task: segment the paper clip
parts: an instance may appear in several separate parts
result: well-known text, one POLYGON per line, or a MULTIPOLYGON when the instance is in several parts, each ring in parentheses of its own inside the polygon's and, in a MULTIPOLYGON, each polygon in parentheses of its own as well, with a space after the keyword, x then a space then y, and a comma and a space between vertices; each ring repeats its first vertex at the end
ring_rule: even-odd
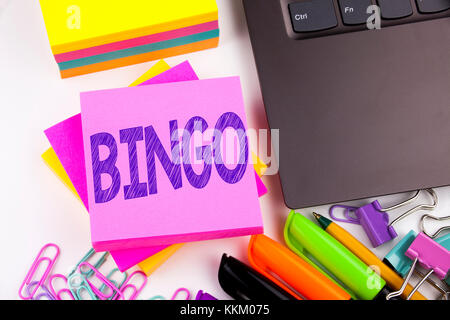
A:
POLYGON ((19 297, 25 300, 29 300, 33 298, 39 288, 44 284, 56 261, 59 255, 60 251, 59 247, 55 244, 49 243, 42 247, 39 252, 27 274, 19 289, 19 297), (35 274, 41 263, 47 263, 46 268, 42 276, 38 281, 38 283, 31 292, 27 292, 27 294, 25 297, 22 293, 23 289, 31 283, 35 274), (44 256, 43 255, 47 248, 53 247, 57 251, 52 258, 44 256))
POLYGON ((92 300, 99 300, 99 299, 92 290, 91 287, 84 276, 78 273, 73 273, 72 275, 68 277, 68 284, 69 288, 72 293, 73 297, 77 300, 84 300, 82 297, 82 291, 86 291, 92 300))
MULTIPOLYGON (((119 289, 121 289, 121 288, 128 277, 127 273, 125 272, 122 273, 118 268, 114 268, 114 269, 110 271, 108 275, 106 277, 109 281, 119 289), (123 277, 122 281, 119 283, 112 279, 112 276, 117 272, 119 272, 123 277)), ((104 290, 108 287, 104 283, 100 286, 99 290, 103 293, 104 293, 104 290)), ((113 295, 112 294, 111 297, 109 299, 110 301, 113 297, 113 295)))
POLYGON ((117 295, 122 296, 120 289, 108 279, 104 275, 88 262, 84 261, 79 265, 78 269, 82 276, 81 271, 84 267, 90 270, 84 273, 89 275, 92 271, 96 278, 100 280, 105 286, 111 290, 111 294, 105 294, 91 282, 87 276, 84 276, 86 281, 95 295, 102 300, 106 300, 112 297, 117 295))
POLYGON ((171 299, 172 300, 176 300, 177 297, 180 292, 185 292, 186 294, 186 298, 183 300, 189 300, 190 298, 190 291, 188 289, 184 288, 180 288, 176 290, 173 295, 171 299))
MULTIPOLYGON (((87 261, 89 259, 96 253, 94 249, 92 247, 75 266, 69 274, 68 276, 70 276, 74 273, 79 269, 80 264, 87 261)), ((96 269, 99 269, 103 264, 106 260, 107 257, 109 253, 105 252, 96 262, 91 265, 96 269)), ((90 268, 87 272, 81 269, 78 271, 84 276, 87 278, 91 277, 94 273, 95 272, 91 269, 90 268)))
MULTIPOLYGON (((190 293, 188 289, 184 288, 180 288, 176 290, 171 299, 171 300, 175 300, 175 299, 180 292, 185 292, 186 294, 186 299, 184 300, 189 300, 190 298, 190 293)), ((167 299, 163 296, 161 295, 157 295, 148 299, 149 300, 165 300, 167 299)), ((203 299, 206 300, 218 300, 216 299, 203 299)), ((199 300, 198 298, 197 300, 199 300)))
POLYGON ((43 292, 38 294, 31 299, 33 300, 41 300, 42 297, 44 297, 48 300, 56 300, 55 298, 49 290, 45 285, 45 284, 38 286, 39 281, 34 281, 29 284, 28 284, 26 288, 28 295, 31 295, 31 289, 36 286, 41 288, 43 292))
POLYGON ((53 283, 54 279, 62 279, 64 282, 65 286, 69 287, 68 286, 68 280, 64 275, 60 274, 55 274, 49 277, 49 288, 51 292, 56 299, 57 300, 63 300, 62 295, 63 293, 67 294, 70 298, 71 300, 75 300, 75 298, 71 290, 67 288, 60 289, 59 291, 55 291, 53 283))
POLYGON ((126 300, 135 300, 144 288, 148 281, 147 277, 145 273, 141 271, 135 271, 130 275, 122 286, 118 293, 113 297, 113 300, 116 300, 120 298, 124 300, 125 300, 125 291, 129 288, 133 289, 133 294, 126 300), (136 285, 135 285, 131 283, 132 279, 137 277, 139 274, 143 280, 141 285, 138 289, 136 285))
POLYGON ((422 232, 421 232, 414 240, 404 254, 414 261, 408 273, 400 290, 389 294, 386 298, 388 300, 394 297, 401 295, 415 270, 417 263, 429 271, 422 278, 407 297, 408 301, 412 296, 429 277, 431 274, 435 274, 439 279, 443 280, 447 275, 450 268, 450 251, 445 248, 433 240, 422 232))
POLYGON ((384 243, 397 237, 397 233, 394 228, 393 225, 402 219, 419 210, 432 210, 437 206, 438 200, 437 196, 433 189, 423 189, 430 194, 433 200, 433 204, 429 205, 425 204, 421 204, 408 210, 389 223, 389 217, 387 213, 389 211, 397 209, 410 203, 417 199, 421 190, 416 191, 415 195, 409 199, 393 206, 384 209, 377 200, 361 207, 355 207, 343 205, 334 205, 330 207, 329 214, 331 218, 337 221, 361 225, 365 231, 371 242, 373 247, 377 247, 384 243), (344 216, 346 219, 339 218, 335 216, 334 211, 337 208, 344 208, 344 216), (355 217, 351 216, 349 212, 354 212, 355 217))
POLYGON ((217 300, 217 298, 216 298, 210 294, 201 290, 199 290, 195 298, 195 300, 217 300))

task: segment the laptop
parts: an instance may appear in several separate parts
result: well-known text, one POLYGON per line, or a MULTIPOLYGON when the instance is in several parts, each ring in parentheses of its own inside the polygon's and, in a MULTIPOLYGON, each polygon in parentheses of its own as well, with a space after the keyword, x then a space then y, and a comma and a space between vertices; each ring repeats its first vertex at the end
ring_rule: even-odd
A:
POLYGON ((291 208, 300 208, 446 185, 450 185, 450 0, 243 0, 244 7, 265 107, 270 128, 279 130, 279 174, 286 205, 291 208))

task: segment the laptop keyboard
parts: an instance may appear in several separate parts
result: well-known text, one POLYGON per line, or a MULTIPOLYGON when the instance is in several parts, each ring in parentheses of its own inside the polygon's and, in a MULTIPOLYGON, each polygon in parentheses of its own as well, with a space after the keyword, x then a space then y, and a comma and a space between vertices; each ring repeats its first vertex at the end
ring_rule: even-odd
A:
POLYGON ((372 5, 376 5, 380 8, 381 22, 381 28, 388 26, 439 18, 450 17, 450 0, 313 0, 295 1, 281 0, 284 13, 289 17, 291 32, 288 32, 295 38, 306 38, 339 33, 355 31, 367 30, 366 24, 369 18, 374 12, 367 13, 367 8, 372 5))

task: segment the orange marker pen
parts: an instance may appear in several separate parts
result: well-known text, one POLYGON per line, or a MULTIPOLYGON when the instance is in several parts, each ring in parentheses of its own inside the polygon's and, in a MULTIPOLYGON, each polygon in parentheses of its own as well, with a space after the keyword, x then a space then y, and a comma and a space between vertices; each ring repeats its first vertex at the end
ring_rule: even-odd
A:
POLYGON ((352 298, 347 292, 320 271, 306 262, 287 248, 264 235, 256 235, 251 237, 248 249, 248 256, 251 266, 297 298, 301 299, 300 295, 305 298, 311 300, 348 300, 352 298), (282 283, 279 279, 281 279, 286 283, 282 283), (273 275, 277 275, 278 279, 273 275))

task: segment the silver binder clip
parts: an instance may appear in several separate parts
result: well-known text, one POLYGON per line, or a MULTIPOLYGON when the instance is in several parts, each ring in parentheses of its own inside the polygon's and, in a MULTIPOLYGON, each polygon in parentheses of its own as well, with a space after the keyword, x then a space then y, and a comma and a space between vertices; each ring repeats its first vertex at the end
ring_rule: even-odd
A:
MULTIPOLYGON (((437 206, 438 202, 438 198, 436 194, 433 189, 429 188, 428 189, 424 189, 422 190, 428 192, 431 196, 433 200, 433 204, 430 205, 426 204, 421 204, 408 210, 393 220, 389 223, 388 227, 392 227, 394 224, 413 213, 418 211, 421 210, 432 210, 437 206)), ((386 212, 389 211, 394 210, 398 208, 408 204, 416 200, 419 196, 421 190, 417 190, 414 196, 407 200, 396 205, 392 206, 388 208, 382 208, 382 211, 386 212)))
POLYGON ((434 239, 435 238, 442 232, 446 230, 450 230, 450 225, 448 225, 444 226, 439 229, 433 234, 428 233, 425 229, 425 223, 424 223, 427 218, 430 219, 438 221, 441 221, 450 220, 450 216, 442 217, 438 217, 427 214, 425 214, 421 217, 420 224, 420 228, 422 231, 424 233, 429 237, 434 239))

